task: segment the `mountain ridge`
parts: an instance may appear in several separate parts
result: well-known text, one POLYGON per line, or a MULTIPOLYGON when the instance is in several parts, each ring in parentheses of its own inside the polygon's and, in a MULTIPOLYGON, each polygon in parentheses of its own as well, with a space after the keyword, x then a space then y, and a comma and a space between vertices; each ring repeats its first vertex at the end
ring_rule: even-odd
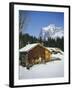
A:
POLYGON ((45 27, 42 27, 39 35, 39 39, 41 36, 42 40, 48 40, 48 38, 54 38, 52 39, 60 38, 64 37, 64 29, 62 27, 58 27, 54 24, 51 24, 45 27))

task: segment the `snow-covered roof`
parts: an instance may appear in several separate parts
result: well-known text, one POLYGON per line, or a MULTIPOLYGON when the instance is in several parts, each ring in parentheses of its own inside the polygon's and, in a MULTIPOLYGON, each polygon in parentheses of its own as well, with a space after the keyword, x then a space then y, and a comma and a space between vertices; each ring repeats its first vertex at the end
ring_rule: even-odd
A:
POLYGON ((59 48, 55 47, 45 47, 51 52, 53 51, 60 52, 63 54, 63 51, 59 48))
POLYGON ((56 50, 56 47, 45 47, 50 50, 53 49, 51 50, 56 50))
MULTIPOLYGON (((19 50, 19 52, 28 52, 29 51, 38 45, 39 45, 46 49, 50 52, 52 48, 48 47, 46 47, 42 45, 39 43, 34 43, 32 44, 28 44, 19 50)), ((54 47, 53 49, 55 49, 54 47)))
POLYGON ((21 52, 26 52, 30 51, 30 50, 38 45, 39 45, 39 43, 35 43, 33 44, 28 44, 24 47, 19 50, 21 52))
POLYGON ((61 49, 54 47, 53 47, 46 47, 48 50, 53 51, 57 51, 61 49))

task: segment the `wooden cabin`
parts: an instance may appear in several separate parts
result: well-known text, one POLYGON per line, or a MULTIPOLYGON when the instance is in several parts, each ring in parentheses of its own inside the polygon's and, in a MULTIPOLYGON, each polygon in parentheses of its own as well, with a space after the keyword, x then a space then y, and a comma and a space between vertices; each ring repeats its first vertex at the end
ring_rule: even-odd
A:
POLYGON ((21 61, 22 65, 26 66, 31 65, 42 63, 44 63, 50 61, 51 56, 51 52, 46 48, 39 43, 34 43, 36 44, 29 44, 24 47, 20 49, 20 53, 21 61))

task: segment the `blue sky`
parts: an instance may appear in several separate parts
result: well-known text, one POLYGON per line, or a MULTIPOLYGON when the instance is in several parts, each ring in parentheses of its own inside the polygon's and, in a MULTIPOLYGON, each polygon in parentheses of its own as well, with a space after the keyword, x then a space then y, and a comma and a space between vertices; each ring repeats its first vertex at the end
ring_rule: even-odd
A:
POLYGON ((33 11, 22 11, 18 12, 23 15, 22 16, 23 18, 26 14, 27 18, 26 25, 27 23, 25 30, 23 27, 23 31, 22 29, 23 33, 27 33, 33 36, 34 36, 38 37, 42 27, 45 27, 49 25, 50 24, 55 24, 55 25, 60 27, 64 27, 64 13, 60 12, 47 12, 33 11))

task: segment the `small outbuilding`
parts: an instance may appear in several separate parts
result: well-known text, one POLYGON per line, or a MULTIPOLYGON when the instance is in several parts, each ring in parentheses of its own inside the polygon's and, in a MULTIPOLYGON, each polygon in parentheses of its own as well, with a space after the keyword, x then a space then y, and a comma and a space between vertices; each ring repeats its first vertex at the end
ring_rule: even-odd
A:
POLYGON ((39 43, 35 43, 33 44, 29 44, 19 50, 20 52, 21 65, 24 65, 26 67, 30 66, 31 64, 31 66, 35 64, 44 63, 50 61, 51 56, 51 52, 45 47, 39 43))

